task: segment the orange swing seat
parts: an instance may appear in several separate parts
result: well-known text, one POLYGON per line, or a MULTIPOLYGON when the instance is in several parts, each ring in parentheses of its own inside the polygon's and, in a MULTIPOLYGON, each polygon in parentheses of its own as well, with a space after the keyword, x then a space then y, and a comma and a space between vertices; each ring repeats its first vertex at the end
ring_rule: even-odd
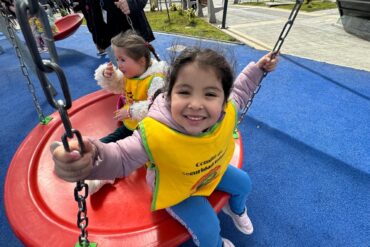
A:
MULTIPOLYGON (((49 147, 52 142, 60 139, 65 131, 58 113, 52 113, 53 120, 48 124, 36 126, 25 139, 19 147, 14 156, 8 169, 4 189, 4 201, 7 218, 15 234, 25 246, 74 246, 77 242, 81 232, 77 225, 78 205, 74 198, 74 191, 75 183, 68 183, 58 178, 53 172, 54 167, 49 147)), ((142 247, 153 246, 170 247, 177 246, 189 239, 190 235, 185 228, 164 210, 159 210, 154 212, 150 210, 152 194, 146 182, 145 177, 146 173, 145 168, 141 168, 125 178, 117 180, 113 185, 106 185, 96 193, 86 199, 88 222, 88 240, 100 246, 129 246, 142 247)), ((73 107, 68 111, 72 125, 85 136, 99 137, 104 136, 116 128, 116 124, 112 119, 112 115, 118 96, 101 91, 97 91, 73 102, 73 107)), ((226 193, 216 191, 208 198, 215 210, 218 213, 226 203, 229 197, 226 193)), ((236 147, 231 164, 240 168, 242 164, 243 153, 242 142, 240 138, 236 140, 236 147)))

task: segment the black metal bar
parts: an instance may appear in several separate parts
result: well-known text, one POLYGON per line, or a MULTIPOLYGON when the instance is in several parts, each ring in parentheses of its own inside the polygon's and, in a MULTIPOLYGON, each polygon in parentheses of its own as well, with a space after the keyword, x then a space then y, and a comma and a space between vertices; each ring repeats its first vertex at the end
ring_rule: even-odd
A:
POLYGON ((224 0, 224 4, 223 15, 221 29, 225 29, 226 27, 225 28, 226 18, 227 12, 228 0, 224 0))

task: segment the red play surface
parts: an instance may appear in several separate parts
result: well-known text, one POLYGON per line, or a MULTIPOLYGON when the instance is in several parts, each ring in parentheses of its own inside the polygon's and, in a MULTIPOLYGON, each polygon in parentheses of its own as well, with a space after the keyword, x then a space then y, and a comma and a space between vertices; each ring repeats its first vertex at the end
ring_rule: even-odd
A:
MULTIPOLYGON (((80 231, 76 226, 78 209, 73 194, 75 184, 65 182, 56 177, 53 172, 53 164, 49 150, 49 146, 52 141, 60 140, 64 130, 58 114, 52 114, 53 120, 46 126, 38 125, 25 139, 14 156, 9 168, 5 182, 4 197, 6 213, 13 230, 19 239, 27 246, 73 246, 77 242, 80 231)), ((88 232, 89 241, 95 242, 100 246, 118 246, 122 245, 138 247, 157 246, 175 247, 191 237, 186 230, 163 210, 150 212, 151 198, 151 193, 145 181, 145 169, 142 168, 124 179, 120 179, 113 186, 107 185, 95 194, 87 199, 87 215, 89 219, 88 232)), ((73 107, 68 111, 73 128, 78 129, 83 136, 102 137, 116 128, 116 124, 112 117, 118 96, 98 91, 73 102, 73 107)), ((216 192, 211 195, 210 200, 216 211, 219 212, 229 197, 223 192, 216 192)), ((232 164, 241 167, 242 163, 242 141, 238 138, 232 164)))

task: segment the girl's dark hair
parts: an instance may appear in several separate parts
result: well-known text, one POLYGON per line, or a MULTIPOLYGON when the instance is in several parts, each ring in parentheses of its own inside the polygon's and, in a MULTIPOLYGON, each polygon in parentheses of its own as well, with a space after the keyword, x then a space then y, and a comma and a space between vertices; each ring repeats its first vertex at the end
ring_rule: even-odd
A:
POLYGON ((167 77, 167 96, 170 101, 171 94, 179 72, 185 65, 192 63, 197 63, 197 65, 204 68, 211 69, 215 72, 216 76, 221 80, 225 98, 225 103, 228 99, 233 85, 234 75, 233 71, 230 65, 227 61, 225 57, 217 52, 211 49, 187 48, 177 56, 173 62, 167 77))
POLYGON ((132 30, 127 30, 126 32, 122 32, 112 38, 111 41, 112 45, 117 46, 115 47, 123 48, 125 49, 128 56, 136 61, 140 59, 142 57, 144 57, 146 62, 146 70, 150 65, 150 60, 151 56, 150 53, 151 51, 159 62, 159 58, 155 52, 154 48, 151 44, 147 42, 139 35, 134 31, 132 30))

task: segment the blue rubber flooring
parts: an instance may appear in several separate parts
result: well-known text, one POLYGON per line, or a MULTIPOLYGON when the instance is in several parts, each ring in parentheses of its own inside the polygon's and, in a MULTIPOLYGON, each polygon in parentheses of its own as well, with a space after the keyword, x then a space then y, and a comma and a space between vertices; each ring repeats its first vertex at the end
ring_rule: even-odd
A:
MULTIPOLYGON (((223 236, 231 240, 237 247, 248 246, 354 246, 370 246, 370 199, 369 195, 370 181, 370 72, 323 63, 288 55, 282 55, 277 69, 266 77, 246 117, 239 127, 243 137, 244 151, 243 167, 251 176, 253 188, 247 203, 249 214, 254 224, 255 232, 250 236, 241 235, 235 228, 231 220, 222 213, 219 214, 223 236)), ((4 36, 0 34, 0 45, 5 51, 0 56, 0 79, 2 87, 0 91, 0 146, 2 154, 0 158, 0 175, 2 196, 7 170, 13 156, 21 142, 38 123, 38 117, 25 79, 22 74, 14 49, 4 36)), ((94 70, 102 63, 107 61, 108 57, 99 58, 86 26, 81 26, 73 36, 56 43, 61 65, 67 77, 72 97, 76 99, 99 89, 93 78, 94 70)), ((235 65, 235 70, 238 74, 249 61, 256 61, 267 52, 257 50, 241 44, 225 43, 166 34, 156 33, 156 39, 153 44, 162 59, 168 60, 171 56, 168 48, 174 45, 212 47, 223 51, 235 65)), ((23 246, 11 229, 7 220, 1 195, 0 228, 0 241, 5 246, 23 246)), ((48 115, 54 111, 48 104, 36 77, 31 74, 34 89, 45 115, 48 115)), ((188 241, 181 246, 193 246, 192 242, 188 241)))

